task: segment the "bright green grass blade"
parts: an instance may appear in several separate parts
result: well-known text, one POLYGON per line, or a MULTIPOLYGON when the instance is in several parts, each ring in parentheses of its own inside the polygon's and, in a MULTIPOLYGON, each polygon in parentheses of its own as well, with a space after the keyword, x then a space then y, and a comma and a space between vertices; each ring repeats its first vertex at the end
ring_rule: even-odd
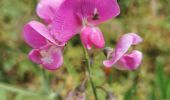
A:
POLYGON ((137 84, 134 82, 130 89, 126 92, 124 96, 124 100, 132 100, 132 96, 134 98, 137 87, 137 84))
POLYGON ((170 80, 169 78, 168 84, 166 90, 167 88, 166 93, 167 99, 170 100, 170 80))
POLYGON ((163 68, 161 63, 157 62, 156 63, 156 83, 159 90, 160 90, 161 98, 164 99, 166 98, 166 82, 164 73, 163 68))

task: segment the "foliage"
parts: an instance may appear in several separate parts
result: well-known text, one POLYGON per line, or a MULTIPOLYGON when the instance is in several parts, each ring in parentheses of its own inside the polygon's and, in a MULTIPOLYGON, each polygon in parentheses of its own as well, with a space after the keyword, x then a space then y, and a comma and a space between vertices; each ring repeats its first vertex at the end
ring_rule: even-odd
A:
MULTIPOLYGON (((96 65, 92 67, 92 76, 96 85, 105 87, 105 88, 114 93, 118 100, 159 100, 170 99, 170 78, 169 80, 170 72, 170 34, 170 22, 170 16, 169 11, 170 1, 168 0, 118 0, 120 4, 121 8, 121 15, 117 18, 112 20, 105 23, 100 26, 105 36, 106 42, 106 46, 114 47, 115 44, 118 37, 126 32, 138 32, 144 39, 143 44, 137 48, 144 52, 144 58, 143 63, 139 69, 133 72, 120 71, 112 69, 110 75, 106 74, 106 73, 102 64, 102 60, 106 57, 98 50, 94 50, 90 53, 94 60, 94 65, 96 65), (153 7, 153 2, 156 2, 156 7, 153 7)), ((35 12, 35 8, 36 0, 0 0, 0 13, 1 11, 0 20, 0 70, 0 100, 24 100, 41 100, 46 97, 42 96, 43 85, 41 73, 41 66, 38 66, 27 59, 27 53, 31 48, 25 44, 22 38, 22 29, 23 25, 31 19, 37 19, 35 12), (32 96, 23 92, 16 92, 15 89, 12 93, 7 87, 12 87, 10 86, 14 86, 20 89, 25 88, 40 94, 32 96)), ((49 76, 50 83, 50 87, 55 91, 57 96, 57 100, 64 99, 69 91, 73 89, 79 85, 84 78, 84 69, 85 67, 83 59, 83 54, 79 38, 75 36, 71 41, 65 49, 65 63, 62 68, 54 72, 48 72, 49 76)), ((93 97, 91 88, 87 86, 87 100, 93 100, 93 97)), ((106 95, 101 90, 97 90, 98 92, 98 97, 102 100, 104 100, 106 95)), ((55 95, 53 93, 52 97, 55 95)))

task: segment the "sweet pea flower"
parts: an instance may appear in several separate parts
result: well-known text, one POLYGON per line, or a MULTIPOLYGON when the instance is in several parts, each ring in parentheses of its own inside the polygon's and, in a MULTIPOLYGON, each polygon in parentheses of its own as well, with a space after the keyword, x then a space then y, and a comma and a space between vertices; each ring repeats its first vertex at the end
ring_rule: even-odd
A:
POLYGON ((81 36, 81 38, 82 42, 87 49, 91 49, 92 45, 93 45, 97 48, 103 48, 105 43, 102 32, 101 32, 99 28, 95 27, 91 28, 89 27, 85 27, 87 28, 82 29, 82 32, 80 36, 81 36))
POLYGON ((103 48, 105 43, 104 44, 104 39, 102 34, 101 32, 96 26, 103 22, 108 20, 119 15, 120 11, 119 4, 118 6, 117 0, 64 0, 63 2, 57 11, 51 25, 51 33, 55 38, 57 40, 61 42, 66 42, 72 38, 72 37, 78 33, 80 33, 81 38, 83 43, 86 48, 90 49, 93 45, 98 48, 103 48))
POLYGON ((47 23, 51 23, 51 22, 53 19, 56 11, 57 11, 64 0, 40 0, 40 2, 38 4, 36 9, 37 15, 47 23))
POLYGON ((131 53, 127 53, 128 49, 133 45, 136 45, 143 41, 141 37, 138 35, 134 33, 128 33, 130 34, 126 34, 121 37, 118 43, 113 51, 109 52, 108 60, 105 60, 103 63, 105 67, 109 68, 113 66, 113 64, 115 68, 122 70, 134 70, 138 68, 141 63, 142 59, 142 54, 141 52, 137 50, 133 50, 131 53))
POLYGON ((35 21, 32 21, 30 22, 24 26, 23 32, 24 38, 27 44, 29 44, 33 49, 29 54, 29 59, 38 64, 45 66, 43 67, 49 70, 55 70, 62 66, 63 62, 62 50, 63 46, 59 46, 57 42, 55 40, 49 33, 48 27, 47 29, 46 26, 40 23, 35 21))

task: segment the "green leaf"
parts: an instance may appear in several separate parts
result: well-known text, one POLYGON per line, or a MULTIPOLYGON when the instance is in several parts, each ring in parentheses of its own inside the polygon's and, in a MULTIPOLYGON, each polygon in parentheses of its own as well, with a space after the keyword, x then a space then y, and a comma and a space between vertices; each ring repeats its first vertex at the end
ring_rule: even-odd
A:
POLYGON ((166 82, 164 72, 162 66, 162 64, 161 63, 157 61, 156 64, 156 82, 157 86, 161 93, 161 98, 164 99, 166 98, 166 82))
POLYGON ((132 96, 134 98, 135 93, 137 88, 137 84, 134 82, 130 89, 126 92, 124 96, 124 100, 132 100, 132 96))
POLYGON ((169 79, 166 92, 167 99, 170 99, 170 79, 169 79))

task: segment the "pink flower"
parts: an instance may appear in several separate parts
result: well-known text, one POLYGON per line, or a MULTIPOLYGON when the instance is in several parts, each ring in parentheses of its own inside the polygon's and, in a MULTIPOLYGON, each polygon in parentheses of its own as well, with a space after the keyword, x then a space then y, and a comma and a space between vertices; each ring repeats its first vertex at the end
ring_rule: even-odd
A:
MULTIPOLYGON (((52 22, 51 29, 51 33, 55 38, 57 40, 61 42, 66 42, 70 39, 75 35, 80 32, 82 32, 82 34, 94 34, 93 33, 95 34, 90 36, 94 36, 101 34, 99 28, 98 30, 95 26, 116 16, 119 15, 120 11, 119 6, 117 2, 117 0, 65 0, 61 5, 57 12, 56 11, 54 19, 52 22), (93 30, 97 30, 97 32, 93 32, 91 31, 93 30), (85 33, 89 31, 89 32, 91 33, 85 33)), ((95 45, 99 43, 95 40, 103 40, 105 39, 100 39, 98 38, 103 38, 102 34, 100 37, 97 36, 98 39, 92 40, 91 41, 89 45, 94 45, 94 46, 100 48, 104 46, 97 46, 95 45)), ((89 39, 87 39, 86 43, 89 43, 89 39)), ((84 41, 85 43, 85 40, 81 40, 84 41)), ((83 36, 85 35, 81 35, 83 36)), ((88 35, 87 37, 89 37, 88 35)), ((99 41, 100 42, 102 41, 99 41)))
POLYGON ((116 44, 115 50, 110 53, 109 54, 110 59, 104 61, 103 64, 107 67, 112 67, 114 64, 117 69, 126 70, 132 70, 137 69, 140 64, 141 64, 142 58, 142 54, 141 52, 137 50, 133 50, 131 53, 127 53, 127 52, 130 47, 130 46, 139 44, 139 43, 143 41, 141 37, 134 33, 131 33, 123 35, 117 45, 116 44))
POLYGON ((36 11, 38 16, 44 20, 45 22, 50 23, 51 23, 51 22, 53 19, 56 11, 57 11, 64 0, 40 0, 40 2, 38 3, 36 11))
POLYGON ((102 32, 101 32, 99 28, 95 27, 85 27, 82 29, 82 33, 80 34, 82 42, 87 49, 91 49, 92 47, 93 44, 96 48, 103 48, 105 43, 102 32))
POLYGON ((40 23, 35 21, 32 21, 25 25, 23 30, 24 38, 27 44, 29 44, 33 49, 29 54, 29 59, 38 64, 42 64, 45 68, 49 70, 53 70, 58 69, 61 65, 62 67, 63 62, 62 51, 63 46, 58 46, 58 44, 49 33, 49 31, 44 25, 40 23))

